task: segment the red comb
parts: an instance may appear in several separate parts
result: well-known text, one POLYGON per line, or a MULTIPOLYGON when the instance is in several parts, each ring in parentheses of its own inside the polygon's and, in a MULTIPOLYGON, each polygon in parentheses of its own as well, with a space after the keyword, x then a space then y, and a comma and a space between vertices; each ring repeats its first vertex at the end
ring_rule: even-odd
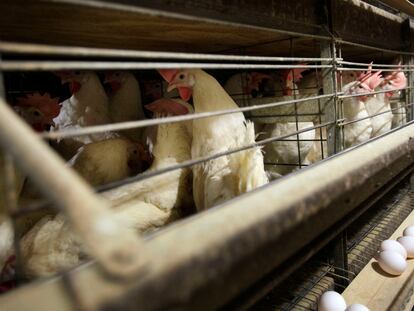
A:
POLYGON ((167 82, 171 82, 176 74, 177 74, 178 70, 179 69, 159 69, 158 71, 161 75, 167 82))
POLYGON ((407 85, 407 79, 403 71, 399 70, 400 71, 392 72, 391 74, 385 78, 386 81, 390 81, 392 84, 394 88, 401 89, 406 87, 407 85))
POLYGON ((149 104, 145 105, 145 108, 155 113, 162 113, 176 115, 184 115, 189 113, 189 112, 188 108, 178 102, 174 100, 165 98, 161 98, 149 104))
POLYGON ((372 74, 366 79, 365 83, 369 86, 371 90, 375 90, 375 88, 376 88, 382 83, 383 79, 381 75, 381 71, 378 71, 372 74))
MULTIPOLYGON (((289 81, 293 80, 295 83, 301 80, 303 77, 301 73, 310 69, 306 68, 295 68, 293 69, 287 69, 282 71, 282 75, 285 80, 289 80, 289 81)), ((301 65, 307 65, 307 63, 303 63, 305 64, 298 64, 301 65)))
POLYGON ((51 120, 59 115, 60 109, 61 108, 59 104, 59 98, 51 98, 49 93, 42 94, 36 92, 32 94, 27 94, 26 97, 17 98, 16 106, 27 107, 34 107, 38 109, 43 113, 45 117, 51 120))
POLYGON ((361 82, 363 82, 371 75, 372 67, 373 62, 372 61, 368 67, 368 70, 364 72, 362 72, 358 75, 357 80, 361 82))

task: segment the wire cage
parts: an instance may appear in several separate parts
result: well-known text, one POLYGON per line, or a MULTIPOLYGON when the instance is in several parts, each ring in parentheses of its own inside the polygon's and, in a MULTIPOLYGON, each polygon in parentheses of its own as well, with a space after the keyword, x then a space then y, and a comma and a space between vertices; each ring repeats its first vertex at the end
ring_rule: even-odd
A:
MULTIPOLYGON (((270 43, 227 49, 217 53, 168 52, 167 44, 159 51, 133 50, 20 43, 0 41, 0 83, 0 142, 2 146, 2 183, 5 229, 12 234, 13 248, 4 254, 3 281, 10 297, 34 279, 58 275, 64 292, 76 309, 96 308, 106 304, 105 292, 116 287, 106 308, 132 308, 141 303, 144 310, 167 307, 207 309, 224 304, 292 256, 335 224, 376 191, 395 178, 398 182, 413 170, 411 158, 402 159, 401 147, 395 147, 395 157, 387 149, 375 155, 383 161, 362 181, 368 162, 352 166, 353 150, 380 150, 385 140, 391 141, 397 136, 408 138, 413 119, 414 54, 408 51, 380 48, 344 40, 329 30, 323 37, 303 33, 298 39, 288 31, 277 30, 288 37, 280 43, 284 47, 265 56, 247 55, 246 50, 262 48, 270 43), (187 146, 187 156, 163 165, 151 166, 156 160, 132 174, 106 182, 93 183, 87 178, 95 173, 91 169, 83 177, 87 184, 75 174, 77 156, 52 153, 58 143, 80 137, 91 137, 107 133, 129 133, 135 130, 145 132, 173 124, 183 127, 203 121, 241 115, 254 126, 254 139, 197 156, 190 154, 191 142, 187 146), (56 77, 56 72, 92 73, 103 92, 105 75, 128 72, 138 84, 140 109, 145 111, 142 119, 115 121, 87 126, 73 126, 52 131, 44 129, 36 134, 24 126, 12 109, 24 116, 18 108, 19 98, 38 92, 47 92, 63 101, 74 96, 56 77), (264 167, 269 183, 231 200, 218 204, 208 211, 198 211, 192 199, 181 199, 167 208, 151 209, 145 196, 148 191, 152 196, 163 191, 164 183, 191 184, 191 171, 205 163, 250 151, 262 150, 264 167), (158 70, 201 69, 211 75, 238 106, 201 111, 191 99, 185 115, 153 115, 142 107, 160 99, 176 100, 181 94, 166 91, 168 87, 158 70), (63 235, 68 236, 70 255, 75 257, 68 266, 37 269, 32 260, 37 254, 30 249, 43 246, 35 237, 52 224, 46 239, 50 246, 63 235), (216 290, 210 303, 199 291, 206 283, 226 287, 218 275, 236 270, 254 257, 262 254, 261 267, 234 280, 238 284, 223 296, 216 290), (197 237, 207 235, 209 227, 220 228, 225 239, 211 235, 196 247, 193 239, 183 243, 182 257, 171 257, 172 264, 158 257, 167 258, 176 238, 192 231, 198 221, 197 237), (102 281, 102 290, 92 298, 82 296, 77 271, 86 271, 92 258, 106 273, 98 270, 85 277, 102 281), (191 260, 199 260, 198 275, 184 280, 183 292, 172 293, 155 302, 154 297, 175 282, 175 272, 191 275, 191 260), (261 215, 246 209, 268 198, 290 192, 304 190, 297 202, 275 203, 274 207, 264 207, 261 215), (123 209, 138 203, 150 211, 143 222, 141 215, 128 218, 128 225, 116 222, 122 217, 123 209), (342 178, 328 177, 323 165, 339 168, 342 155, 348 159, 349 170, 342 178), (282 243, 286 238, 292 243, 284 254, 263 255, 265 249, 282 243), (304 181, 306 176, 327 177, 313 191, 304 181), (308 241, 293 231, 304 218, 307 222, 308 241), (345 208, 330 218, 325 205, 340 202, 345 208), (145 279, 145 284, 116 283, 111 277, 145 279), (363 182, 373 184, 369 191, 353 196, 351 192, 363 182), (146 279, 142 266, 155 257, 159 260, 146 279), (357 91, 358 87, 375 75, 378 84, 357 91), (397 168, 381 180, 378 172, 388 165, 397 168), (210 275, 206 267, 215 260, 221 262, 210 275), (396 85, 388 82, 397 76, 407 82, 396 85), (20 196, 24 179, 29 193, 26 197, 20 196), (246 216, 226 228, 226 220, 246 216), (367 111, 368 100, 374 100, 375 111, 367 111), (161 282, 163 274, 174 274, 169 281, 161 282), (265 223, 263 231, 258 230, 260 222, 265 223), (243 202, 238 209, 232 208, 238 202, 243 202), (150 191, 141 187, 151 183, 150 191), (324 222, 316 219, 319 211, 324 222), (221 250, 225 254, 221 260, 218 254, 221 250), (139 287, 139 298, 133 297, 139 287), (173 230, 183 230, 180 236, 173 230), (311 39, 301 44, 302 38, 311 39), (176 176, 172 182, 168 176, 176 176)), ((369 235, 377 223, 375 219, 362 231, 346 230, 352 219, 340 230, 335 230, 308 251, 313 254, 331 240, 336 239, 328 247, 329 255, 319 257, 285 284, 282 295, 276 290, 276 296, 283 300, 276 310, 315 310, 317 297, 326 289, 343 290, 375 253, 379 243, 366 246, 358 239, 369 235), (357 232, 356 237, 347 237, 346 231, 357 232)), ((392 226, 387 222, 388 236, 412 210, 411 205, 397 212, 400 218, 392 226)), ((48 287, 52 283, 41 282, 37 290, 48 287)), ((412 146, 404 142, 405 153, 410 153, 412 146)), ((108 151, 102 151, 99 158, 105 158, 108 151)), ((388 217, 385 210, 377 219, 388 217)), ((65 255, 66 249, 57 249, 58 253, 65 255)), ((297 261, 303 263, 309 255, 297 261)), ((58 297, 53 303, 62 303, 58 297)))

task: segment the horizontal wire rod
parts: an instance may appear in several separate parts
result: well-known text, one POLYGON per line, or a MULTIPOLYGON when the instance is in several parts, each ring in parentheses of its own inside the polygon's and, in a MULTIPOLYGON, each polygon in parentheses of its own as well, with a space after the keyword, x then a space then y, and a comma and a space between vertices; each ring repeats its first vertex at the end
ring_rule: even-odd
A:
MULTIPOLYGON (((319 128, 334 124, 334 122, 328 122, 326 123, 320 124, 297 131, 292 132, 281 136, 273 136, 269 138, 255 142, 255 143, 243 146, 239 148, 229 150, 209 156, 199 158, 182 162, 159 170, 149 172, 147 171, 136 176, 125 179, 101 186, 96 187, 94 191, 103 192, 120 186, 147 179, 173 171, 178 169, 191 167, 201 163, 234 153, 258 147, 276 141, 281 141, 289 137, 309 131, 319 128)), ((17 217, 48 207, 52 207, 49 202, 45 200, 41 200, 41 201, 30 204, 19 210, 12 216, 17 217)))
POLYGON ((380 67, 384 67, 399 68, 403 67, 410 68, 414 68, 414 65, 402 64, 401 65, 395 64, 383 64, 365 63, 353 62, 341 60, 337 60, 337 63, 340 64, 352 65, 361 66, 365 66, 380 67))
POLYGON ((393 92, 400 91, 408 89, 414 89, 414 87, 404 87, 406 88, 395 89, 385 90, 369 92, 357 94, 348 94, 338 95, 338 98, 341 99, 353 97, 358 97, 362 96, 379 94, 393 92))
MULTIPOLYGON (((395 110, 401 109, 401 107, 396 107, 398 108, 393 108, 382 112, 371 115, 367 117, 357 119, 349 121, 343 122, 339 122, 339 126, 344 126, 361 121, 375 117, 386 113, 391 112, 395 110)), ((411 106, 414 104, 408 104, 410 105, 405 105, 407 106, 411 106)))
POLYGON ((307 61, 311 62, 324 61, 332 61, 334 58, 317 58, 295 57, 278 57, 256 56, 232 55, 210 54, 194 53, 172 52, 144 51, 113 49, 76 47, 62 46, 55 46, 36 44, 31 44, 8 42, 0 42, 0 52, 5 54, 8 53, 21 54, 66 56, 81 57, 95 57, 118 58, 127 58, 131 59, 135 58, 158 59, 208 60, 221 61, 251 61, 266 62, 273 61, 277 62, 296 61, 307 61))
POLYGON ((335 94, 327 94, 325 95, 313 96, 300 99, 276 102, 261 105, 257 105, 233 109, 222 110, 210 112, 197 113, 185 115, 154 119, 133 121, 85 127, 80 129, 51 132, 40 133, 41 138, 56 139, 95 134, 108 131, 115 131, 151 126, 162 124, 179 122, 199 119, 211 117, 250 111, 286 105, 320 99, 333 97, 335 94))
MULTIPOLYGON (((366 68, 362 68, 340 67, 336 67, 337 71, 365 71, 368 69, 366 68)), ((414 70, 414 67, 412 67, 413 69, 405 69, 405 68, 404 64, 403 66, 397 66, 398 69, 405 72, 413 72, 414 70)), ((376 71, 391 72, 395 71, 395 69, 376 68, 375 68, 376 71)))
POLYGON ((187 69, 201 68, 206 69, 290 69, 302 69, 306 68, 310 69, 317 68, 332 68, 332 65, 293 65, 285 64, 281 65, 273 64, 264 64, 210 63, 183 63, 161 62, 143 62, 97 61, 40 61, 36 60, 30 61, 15 61, 3 60, 0 64, 0 71, 43 71, 66 70, 136 70, 165 69, 187 69))
POLYGON ((133 177, 131 177, 105 185, 96 188, 99 192, 109 190, 121 186, 153 177, 173 171, 178 169, 191 167, 195 165, 199 164, 225 156, 235 153, 251 149, 265 145, 273 142, 282 140, 289 137, 309 131, 315 129, 324 127, 335 123, 333 122, 328 122, 316 125, 312 127, 307 128, 280 136, 267 138, 256 142, 236 148, 221 152, 208 156, 201 157, 194 159, 182 162, 176 165, 174 165, 155 171, 145 172, 133 177))
POLYGON ((414 56, 414 53, 410 52, 405 52, 398 50, 387 49, 383 48, 375 47, 368 45, 357 43, 355 43, 337 38, 334 38, 335 43, 340 44, 348 45, 353 46, 360 47, 364 48, 378 51, 392 54, 403 55, 409 55, 414 56))

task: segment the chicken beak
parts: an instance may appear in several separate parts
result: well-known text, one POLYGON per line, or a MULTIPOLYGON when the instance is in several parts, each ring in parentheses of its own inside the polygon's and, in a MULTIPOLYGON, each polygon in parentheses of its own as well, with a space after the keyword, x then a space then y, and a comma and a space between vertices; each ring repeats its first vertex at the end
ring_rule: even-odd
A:
POLYGON ((167 92, 170 92, 178 87, 177 86, 175 83, 170 83, 167 88, 167 92))

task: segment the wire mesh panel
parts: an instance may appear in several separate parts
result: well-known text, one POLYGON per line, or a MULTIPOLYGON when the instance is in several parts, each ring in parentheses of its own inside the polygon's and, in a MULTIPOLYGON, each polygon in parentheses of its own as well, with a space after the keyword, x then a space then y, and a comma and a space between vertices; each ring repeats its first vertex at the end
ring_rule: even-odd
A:
MULTIPOLYGON (((348 125, 370 120, 383 114, 383 110, 377 114, 351 120, 345 116, 345 98, 354 99, 358 96, 340 91, 344 82, 359 84, 356 72, 366 71, 368 64, 346 62, 338 56, 321 58, 218 56, 214 55, 152 54, 138 52, 132 57, 148 58, 152 61, 98 61, 68 60, 62 61, 36 60, 31 61, 14 59, 6 53, 0 67, 5 72, 6 96, 16 111, 34 126, 40 126, 32 121, 36 114, 46 113, 41 105, 29 107, 37 97, 51 105, 57 105, 57 101, 51 96, 32 93, 40 86, 43 79, 52 81, 41 88, 41 92, 47 91, 59 96, 69 96, 69 103, 85 79, 92 79, 100 90, 102 97, 107 98, 101 85, 104 78, 115 86, 113 92, 128 77, 137 90, 143 90, 133 105, 144 105, 161 98, 174 102, 179 94, 171 95, 166 91, 166 85, 153 69, 163 70, 167 68, 203 68, 211 73, 238 105, 233 108, 202 111, 187 115, 143 120, 131 120, 127 122, 110 124, 100 124, 84 127, 70 126, 63 130, 46 131, 58 117, 41 125, 41 137, 50 141, 51 146, 57 146, 56 142, 64 142, 77 137, 89 137, 88 143, 94 143, 93 135, 109 133, 106 139, 118 139, 125 133, 132 133, 133 129, 140 129, 171 124, 181 124, 188 121, 236 114, 242 112, 254 122, 257 138, 249 143, 236 145, 229 150, 215 152, 200 158, 188 157, 172 165, 163 166, 143 172, 143 162, 150 162, 142 157, 149 152, 138 148, 140 137, 134 149, 128 145, 124 148, 132 148, 134 153, 143 152, 140 164, 141 174, 132 177, 129 170, 123 179, 101 182, 90 179, 94 172, 82 172, 83 166, 74 166, 100 192, 140 182, 202 163, 254 148, 263 146, 265 169, 269 178, 274 179, 321 160, 336 151, 328 151, 328 126, 342 133, 334 138, 341 146, 340 150, 348 147, 344 133, 348 125), (59 77, 65 82, 67 78, 71 85, 72 96, 58 84, 59 77), (123 70, 127 68, 133 71, 100 72, 99 75, 84 69, 102 69, 123 70), (326 108, 337 104, 336 98, 340 100, 340 108, 331 110, 336 114, 325 115, 326 108), (333 88, 324 88, 331 79, 335 79, 333 88), (344 67, 344 65, 357 65, 364 69, 344 67), (182 60, 187 62, 168 62, 163 59, 182 60), (209 61, 214 59, 216 63, 197 61, 202 60, 209 61), (116 130, 120 133, 111 136, 116 130), (73 70, 68 73, 61 70, 73 70), (28 116, 27 111, 34 114, 28 116)), ((31 202, 27 207, 13 209, 19 193, 12 193, 7 197, 15 225, 20 217, 43 210, 49 213, 51 204, 35 193, 21 200, 31 202)), ((40 213, 21 228, 15 227, 15 250, 6 261, 11 260, 17 255, 16 266, 17 275, 22 274, 23 269, 19 254, 19 241, 22 236, 25 242, 31 239, 24 237, 37 221, 60 221, 55 218, 44 218, 44 213, 40 213)), ((68 155, 58 147, 54 147, 73 165, 83 153, 68 155)), ((170 215, 155 216, 157 221, 165 223, 183 213, 175 211, 170 215)), ((6 161, 9 185, 13 184, 13 171, 10 160, 6 161)), ((399 106, 394 109, 403 115, 402 108, 409 109, 409 104, 398 99, 399 106)), ((402 65, 383 65, 385 72, 399 70, 402 65)), ((68 53, 57 49, 52 51, 58 55, 77 55, 69 49, 68 53)), ((357 97, 379 95, 386 91, 363 93, 357 97)), ((151 225, 147 228, 137 228, 140 231, 152 230, 160 225, 151 225)), ((401 85, 386 92, 410 88, 401 85)), ((64 110, 68 102, 62 102, 59 108, 64 110)), ((184 209, 192 213, 191 203, 183 203, 190 205, 184 209)), ((87 254, 83 254, 74 261, 79 262, 87 254)), ((186 103, 185 110, 194 109, 186 103)), ((143 118, 150 116, 149 112, 144 112, 143 118)), ((169 114, 168 110, 160 110, 165 113, 169 114)), ((26 186, 32 186, 28 180, 26 186)), ((112 197, 116 200, 116 191, 112 197)), ((5 50, 10 48, 6 43, 5 50)), ((36 231, 42 229, 35 226, 36 231)), ((391 109, 384 112, 390 113, 391 109)))
MULTIPOLYGON (((373 64, 348 60, 342 50, 349 43, 339 40, 313 41, 316 57, 302 57, 300 51, 295 56, 294 37, 284 40, 290 44, 284 56, 246 56, 202 53, 146 52, 0 43, 0 68, 5 87, 0 104, 6 112, 11 109, 37 133, 32 138, 47 147, 39 154, 18 154, 17 149, 2 148, 2 226, 7 234, 4 250, 0 250, 1 277, 3 291, 40 277, 49 277, 95 258, 103 265, 111 266, 113 260, 120 266, 131 264, 133 256, 126 250, 95 243, 106 234, 113 239, 129 232, 147 234, 156 231, 172 222, 216 206, 350 148, 402 127, 413 119, 413 55, 404 52, 404 62, 397 63, 388 54, 398 57, 399 51, 380 51, 373 64), (95 208, 96 216, 68 203, 74 202, 58 182, 58 172, 50 172, 54 177, 42 183, 38 175, 30 171, 29 163, 40 163, 40 155, 83 178, 72 182, 86 192, 95 208), (85 219, 91 222, 90 240, 85 219), (52 150, 60 156, 55 158, 44 150, 52 150), (32 156, 39 162, 30 162, 32 156)), ((350 280, 366 259, 355 247, 351 252, 350 271, 333 263, 318 262, 318 271, 323 273, 315 279, 295 280, 292 287, 303 283, 303 288, 294 289, 294 297, 285 298, 280 310, 289 310, 300 307, 307 311, 315 308, 314 301, 325 290, 334 286, 345 286, 337 279, 350 280), (314 288, 325 282, 321 289, 314 288)), ((70 287, 68 274, 63 275, 70 287)))

